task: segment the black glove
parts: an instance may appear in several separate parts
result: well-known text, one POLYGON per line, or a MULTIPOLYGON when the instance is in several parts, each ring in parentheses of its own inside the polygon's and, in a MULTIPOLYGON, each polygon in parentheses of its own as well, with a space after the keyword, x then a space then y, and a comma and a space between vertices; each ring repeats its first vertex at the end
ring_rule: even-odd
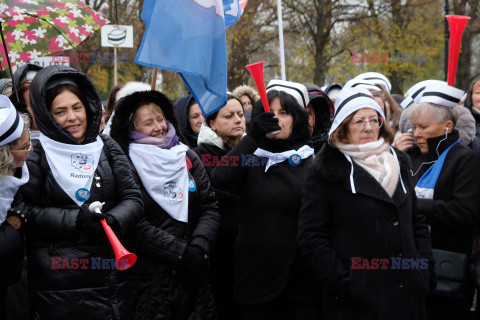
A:
POLYGON ((193 246, 186 246, 185 250, 180 263, 179 268, 183 271, 189 276, 196 279, 201 280, 206 274, 208 263, 208 257, 205 252, 201 249, 197 247, 193 246))
POLYGON ((78 214, 76 222, 76 228, 79 230, 84 231, 90 234, 98 234, 103 232, 103 228, 100 222, 101 219, 106 219, 108 215, 95 213, 90 212, 80 211, 78 214))
POLYGON ((121 234, 120 227, 116 219, 111 215, 108 215, 107 213, 106 221, 113 231, 117 236, 118 237, 120 237, 121 234))
POLYGON ((276 115, 272 112, 266 112, 262 113, 253 119, 248 134, 251 138, 257 142, 259 142, 265 137, 267 133, 274 131, 281 130, 280 126, 278 125, 279 119, 273 117, 276 115))

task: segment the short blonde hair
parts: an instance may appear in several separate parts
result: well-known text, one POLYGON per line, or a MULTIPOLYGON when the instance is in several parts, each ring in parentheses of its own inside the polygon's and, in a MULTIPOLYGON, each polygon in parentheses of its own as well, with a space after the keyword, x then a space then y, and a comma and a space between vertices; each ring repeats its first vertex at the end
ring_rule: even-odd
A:
MULTIPOLYGON (((337 147, 336 143, 349 144, 348 139, 349 125, 355 115, 359 110, 349 115, 332 133, 330 137, 330 145, 335 148, 337 147)), ((384 120, 382 126, 379 131, 379 138, 383 136, 384 140, 390 144, 392 144, 394 140, 394 133, 392 129, 389 125, 387 121, 384 120)), ((380 114, 377 113, 380 119, 380 114)))
MULTIPOLYGON (((0 146, 0 177, 8 176, 9 175, 13 175, 14 171, 15 171, 14 158, 10 150, 17 145, 19 141, 19 138, 7 144, 0 146)), ((19 113, 21 117, 24 122, 24 131, 30 129, 30 120, 27 114, 19 113)))
POLYGON ((416 104, 412 104, 408 109, 408 119, 412 124, 415 123, 418 118, 421 114, 425 116, 429 119, 434 121, 437 123, 441 123, 445 122, 449 120, 453 122, 454 128, 460 115, 459 114, 458 107, 448 107, 432 103, 426 102, 416 104))

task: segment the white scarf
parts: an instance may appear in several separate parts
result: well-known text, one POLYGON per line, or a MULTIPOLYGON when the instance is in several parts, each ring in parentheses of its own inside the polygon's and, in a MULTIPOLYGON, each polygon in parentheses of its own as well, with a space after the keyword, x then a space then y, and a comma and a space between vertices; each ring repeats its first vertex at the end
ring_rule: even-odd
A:
POLYGON ((400 167, 395 155, 391 153, 389 144, 382 138, 381 138, 376 141, 359 145, 337 143, 337 147, 342 153, 351 157, 355 162, 369 173, 383 187, 390 196, 392 196, 395 190, 400 174, 400 167))
MULTIPOLYGON (((253 154, 260 157, 268 158, 269 159, 267 163, 265 169, 266 173, 269 167, 275 165, 289 159, 290 162, 291 157, 300 156, 300 162, 291 165, 298 165, 304 159, 308 158, 314 154, 314 149, 307 145, 304 146, 297 150, 291 150, 279 153, 273 153, 260 148, 257 149, 253 154)), ((297 160, 292 158, 295 162, 297 160)))
MULTIPOLYGON (((198 135, 198 140, 197 138, 198 145, 203 144, 213 145, 219 147, 220 149, 224 149, 224 143, 221 137, 207 125, 205 121, 202 124, 200 131, 198 135)), ((245 131, 242 137, 246 136, 246 135, 245 131)))
POLYGON ((98 135, 96 142, 80 145, 66 144, 55 141, 41 134, 39 140, 45 152, 47 161, 55 179, 60 186, 75 203, 80 207, 90 196, 90 191, 94 176, 99 160, 104 143, 98 135))
POLYGON ((193 184, 189 187, 194 187, 194 182, 189 180, 188 172, 185 158, 188 147, 181 143, 169 149, 164 149, 151 145, 131 143, 129 147, 129 154, 131 159, 148 194, 175 220, 188 223, 188 206, 189 184, 193 184))
POLYGON ((18 190, 20 186, 21 186, 28 182, 29 178, 29 172, 26 164, 24 164, 22 168, 22 175, 20 179, 10 175, 5 176, 0 178, 0 226, 5 220, 9 210, 11 209, 11 205, 18 190))

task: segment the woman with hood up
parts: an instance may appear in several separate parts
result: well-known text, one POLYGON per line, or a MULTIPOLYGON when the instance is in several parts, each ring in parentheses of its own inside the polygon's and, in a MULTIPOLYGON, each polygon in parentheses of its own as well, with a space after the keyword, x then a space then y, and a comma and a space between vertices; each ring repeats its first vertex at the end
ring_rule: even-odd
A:
POLYGON ((197 141, 201 126, 204 120, 204 117, 199 106, 194 99, 193 95, 190 94, 184 97, 183 97, 176 101, 175 105, 176 113, 175 113, 178 120, 179 128, 181 133, 184 137, 188 146, 192 149, 198 147, 197 141))
POLYGON ((316 154, 328 139, 328 134, 331 124, 331 118, 333 118, 334 105, 328 96, 322 92, 319 86, 312 84, 304 83, 308 91, 310 100, 307 106, 306 110, 309 117, 309 124, 311 135, 311 141, 316 154))
POLYGON ((210 185, 210 181, 197 155, 183 143, 183 137, 178 134, 178 124, 174 114, 174 108, 166 96, 157 91, 139 91, 126 96, 118 101, 115 116, 112 123, 111 135, 120 145, 131 161, 131 168, 141 188, 145 206, 145 216, 132 232, 133 244, 138 254, 138 262, 132 269, 131 279, 134 290, 130 293, 136 309, 131 319, 215 319, 215 310, 211 287, 208 280, 208 258, 216 237, 220 219, 215 195, 210 185))
POLYGON ((108 136, 98 134, 102 115, 101 100, 95 87, 89 78, 82 73, 66 66, 49 66, 39 71, 32 81, 30 92, 32 107, 41 135, 35 142, 27 163, 31 179, 20 190, 28 209, 27 250, 31 319, 129 319, 129 309, 127 273, 115 269, 113 262, 116 257, 99 221, 105 218, 120 240, 142 216, 142 203, 140 191, 131 173, 128 160, 116 142, 108 136), (88 205, 95 201, 104 202, 102 214, 90 212, 88 205))
MULTIPOLYGON (((233 297, 234 283, 234 243, 238 233, 238 217, 237 212, 240 198, 228 191, 215 186, 215 181, 211 181, 218 199, 221 219, 218 237, 212 252, 211 261, 213 287, 217 305, 219 319, 232 319, 235 315, 235 305, 233 297)), ((244 108, 240 100, 229 93, 226 106, 206 118, 201 128, 198 139, 199 146, 195 150, 201 159, 204 167, 209 175, 216 165, 222 165, 219 160, 235 147, 245 135, 246 123, 244 113, 244 108)))
POLYGON ((239 234, 235 243, 235 283, 234 296, 238 306, 239 319, 318 319, 321 315, 319 286, 310 275, 298 253, 297 246, 297 236, 298 216, 301 205, 301 189, 307 170, 313 159, 314 150, 309 145, 310 134, 308 124, 308 116, 305 110, 308 103, 308 92, 303 84, 278 80, 271 80, 266 89, 271 112, 264 112, 261 103, 257 102, 254 108, 252 125, 249 132, 234 149, 222 158, 230 161, 229 166, 217 165, 212 172, 212 179, 216 187, 232 192, 240 198, 238 211, 239 221, 239 234))

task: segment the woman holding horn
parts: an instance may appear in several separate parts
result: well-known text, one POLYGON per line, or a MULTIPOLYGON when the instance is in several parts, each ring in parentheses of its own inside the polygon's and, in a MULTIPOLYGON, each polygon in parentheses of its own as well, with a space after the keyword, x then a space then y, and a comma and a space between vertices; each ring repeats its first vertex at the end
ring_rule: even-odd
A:
POLYGON ((135 307, 131 319, 141 320, 164 319, 199 319, 206 320, 215 319, 215 310, 210 282, 208 278, 208 265, 210 252, 215 241, 220 220, 216 197, 210 185, 210 180, 197 155, 185 144, 185 140, 179 133, 179 125, 174 113, 174 108, 166 96, 159 91, 137 91, 118 100, 115 116, 112 123, 111 137, 115 139, 130 159, 135 176, 141 188, 145 206, 145 217, 133 230, 134 247, 138 249, 138 263, 131 269, 132 290, 131 297, 135 307))
POLYGON ((50 66, 38 72, 31 84, 30 98, 37 125, 41 132, 39 140, 34 142, 34 148, 27 162, 31 180, 21 188, 21 193, 29 208, 27 240, 28 268, 32 319, 127 319, 130 311, 126 274, 116 270, 114 266, 114 252, 98 220, 105 218, 120 240, 142 216, 142 204, 141 195, 130 170, 128 160, 114 140, 107 136, 98 134, 100 121, 102 116, 101 101, 96 89, 90 79, 82 73, 66 66, 50 66), (105 202, 102 215, 89 212, 88 204, 95 201, 105 202))
POLYGON ((266 96, 272 112, 264 112, 261 104, 257 103, 253 110, 253 120, 249 133, 223 159, 230 160, 229 166, 216 166, 212 172, 212 183, 218 188, 226 190, 239 197, 239 234, 235 243, 235 288, 234 297, 239 306, 239 319, 317 319, 321 318, 319 285, 311 277, 298 253, 297 246, 297 226, 301 203, 301 189, 308 167, 312 162, 314 150, 309 145, 310 133, 308 123, 308 116, 305 110, 309 101, 307 88, 302 84, 272 79, 268 86, 266 96), (234 164, 231 159, 240 159, 234 164))

